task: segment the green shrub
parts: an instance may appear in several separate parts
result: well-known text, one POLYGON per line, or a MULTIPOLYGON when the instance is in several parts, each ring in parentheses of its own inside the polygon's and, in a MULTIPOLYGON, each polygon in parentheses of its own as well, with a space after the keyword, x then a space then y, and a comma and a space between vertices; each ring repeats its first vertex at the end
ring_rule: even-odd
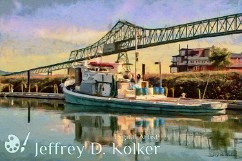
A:
MULTIPOLYGON (((171 88, 175 88, 174 97, 180 97, 182 93, 186 93, 186 97, 191 98, 195 98, 202 97, 206 86, 207 80, 208 82, 208 86, 205 94, 205 98, 213 99, 217 99, 242 100, 242 73, 230 72, 212 72, 210 77, 209 79, 209 74, 205 72, 203 73, 197 73, 193 72, 195 73, 186 73, 172 74, 164 76, 162 82, 163 82, 163 86, 166 87, 171 90, 171 88)), ((150 84, 154 85, 154 86, 159 83, 159 79, 158 75, 151 75, 151 77, 147 76, 146 77, 150 82, 150 84)), ((173 96, 173 93, 168 93, 167 95, 171 97, 173 96)))

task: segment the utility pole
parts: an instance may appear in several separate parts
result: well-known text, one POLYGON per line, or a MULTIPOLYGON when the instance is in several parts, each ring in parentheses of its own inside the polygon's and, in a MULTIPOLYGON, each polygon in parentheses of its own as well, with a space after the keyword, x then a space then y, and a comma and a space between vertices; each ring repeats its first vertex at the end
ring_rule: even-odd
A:
POLYGON ((154 63, 159 65, 159 71, 160 83, 160 87, 162 87, 162 80, 161 67, 161 61, 157 62, 154 63))
POLYGON ((160 80, 160 87, 162 87, 162 80, 161 67, 161 60, 159 63, 159 68, 160 80))

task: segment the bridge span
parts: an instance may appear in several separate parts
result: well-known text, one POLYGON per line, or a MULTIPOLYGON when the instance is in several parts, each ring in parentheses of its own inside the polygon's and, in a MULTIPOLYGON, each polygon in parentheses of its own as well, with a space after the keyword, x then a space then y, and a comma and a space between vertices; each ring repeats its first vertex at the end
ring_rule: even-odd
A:
POLYGON ((135 50, 136 42, 139 49, 155 46, 178 42, 191 40, 196 39, 212 37, 228 35, 234 34, 238 34, 242 33, 242 13, 237 14, 229 15, 220 17, 212 18, 184 24, 163 28, 157 28, 153 29, 141 27, 126 21, 118 21, 110 31, 104 36, 99 40, 93 44, 87 47, 71 51, 69 58, 67 61, 26 70, 6 74, 5 76, 24 74, 29 73, 47 73, 58 70, 62 69, 66 69, 71 67, 73 63, 101 56, 105 56, 115 54, 119 54, 118 59, 124 58, 128 63, 127 53, 128 51, 135 50))

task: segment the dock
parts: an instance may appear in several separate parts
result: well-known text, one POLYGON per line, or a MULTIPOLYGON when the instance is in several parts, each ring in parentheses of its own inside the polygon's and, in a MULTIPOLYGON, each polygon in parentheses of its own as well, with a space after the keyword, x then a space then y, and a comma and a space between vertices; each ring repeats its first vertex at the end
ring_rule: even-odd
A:
POLYGON ((64 94, 60 93, 61 94, 57 93, 44 93, 28 92, 2 92, 1 94, 0 92, 0 97, 12 97, 27 98, 32 98, 47 99, 51 99, 64 100, 64 94))
MULTIPOLYGON (((228 103, 228 108, 226 109, 231 110, 242 110, 242 100, 215 100, 217 101, 225 103, 228 103)), ((208 100, 213 101, 211 99, 208 100)))

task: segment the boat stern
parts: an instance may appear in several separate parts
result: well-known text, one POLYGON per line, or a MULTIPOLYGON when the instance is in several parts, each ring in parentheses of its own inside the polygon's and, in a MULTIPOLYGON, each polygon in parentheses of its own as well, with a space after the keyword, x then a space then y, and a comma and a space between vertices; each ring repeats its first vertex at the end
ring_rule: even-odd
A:
POLYGON ((217 102, 211 102, 207 103, 203 103, 202 105, 203 107, 207 107, 211 109, 218 110, 222 110, 227 108, 228 104, 227 103, 217 102))

